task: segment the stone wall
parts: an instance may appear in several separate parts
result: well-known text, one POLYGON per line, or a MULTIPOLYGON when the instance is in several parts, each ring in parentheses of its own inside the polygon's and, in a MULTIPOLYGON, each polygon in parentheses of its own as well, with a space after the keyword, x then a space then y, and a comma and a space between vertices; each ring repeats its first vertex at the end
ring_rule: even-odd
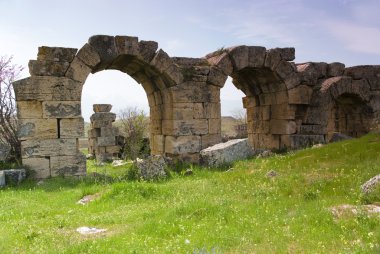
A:
POLYGON ((31 77, 14 82, 22 142, 23 163, 38 171, 38 176, 43 177, 60 174, 83 174, 85 170, 85 162, 77 147, 77 140, 83 133, 83 120, 81 116, 81 91, 88 74, 108 69, 119 70, 134 78, 145 90, 150 108, 151 128, 150 141, 152 154, 160 154, 192 162, 199 162, 199 150, 221 142, 221 132, 220 90, 224 85, 228 76, 232 77, 234 85, 244 93, 243 104, 247 111, 249 143, 255 148, 277 149, 284 148, 297 148, 313 144, 326 142, 332 132, 337 131, 358 136, 368 131, 380 117, 380 66, 359 66, 346 68, 342 63, 310 63, 294 64, 295 48, 282 48, 268 49, 257 46, 239 46, 219 50, 200 58, 171 57, 153 41, 139 41, 137 37, 96 35, 91 37, 88 42, 79 50, 66 48, 46 47, 39 47, 37 60, 31 60, 29 64, 31 77), (61 161, 68 161, 67 165, 63 165, 61 161), (354 122, 351 126, 345 122, 354 122))

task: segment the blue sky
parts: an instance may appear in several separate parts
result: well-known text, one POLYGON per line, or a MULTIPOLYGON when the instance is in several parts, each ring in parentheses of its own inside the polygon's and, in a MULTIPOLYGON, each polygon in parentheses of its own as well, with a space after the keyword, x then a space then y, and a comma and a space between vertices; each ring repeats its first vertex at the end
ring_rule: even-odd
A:
MULTIPOLYGON (((14 55, 14 63, 27 66, 29 59, 36 59, 37 49, 41 45, 81 48, 90 36, 97 34, 138 36, 142 40, 156 40, 160 47, 171 56, 201 57, 221 47, 237 45, 256 45, 268 47, 296 47, 296 63, 309 61, 342 62, 347 66, 369 64, 380 64, 380 0, 240 0, 163 0, 159 1, 147 0, 60 0, 0 0, 0 55, 14 55)), ((82 109, 85 120, 92 114, 92 103, 110 103, 114 105, 114 112, 129 106, 137 106, 148 110, 147 100, 142 87, 127 75, 114 71, 105 71, 89 76, 84 88, 82 109)), ((242 94, 228 82, 222 92, 222 115, 228 115, 242 107, 241 101, 242 94)), ((28 72, 24 71, 23 77, 28 76, 28 72)))

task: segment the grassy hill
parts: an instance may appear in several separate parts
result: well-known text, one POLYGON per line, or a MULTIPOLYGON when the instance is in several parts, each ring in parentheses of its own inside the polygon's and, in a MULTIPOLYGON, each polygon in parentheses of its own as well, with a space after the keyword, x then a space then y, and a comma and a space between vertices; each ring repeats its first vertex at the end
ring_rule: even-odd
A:
POLYGON ((351 214, 338 218, 331 213, 330 208, 342 204, 358 205, 363 202, 360 192, 360 185, 370 178, 380 173, 380 134, 371 134, 361 138, 266 158, 239 161, 228 167, 207 169, 191 166, 195 174, 188 176, 173 172, 170 180, 154 183, 122 180, 128 168, 113 168, 109 165, 98 167, 89 164, 89 170, 112 175, 114 179, 109 178, 101 179, 87 178, 79 180, 67 178, 49 179, 38 185, 32 181, 26 182, 19 186, 0 190, 0 239, 1 253, 380 253, 380 219, 363 213, 351 214), (100 235, 83 236, 77 233, 75 229, 83 226, 109 229, 100 235), (99 193, 97 200, 85 205, 75 204, 83 195, 99 193), (267 177, 269 171, 277 172, 275 177, 267 177))

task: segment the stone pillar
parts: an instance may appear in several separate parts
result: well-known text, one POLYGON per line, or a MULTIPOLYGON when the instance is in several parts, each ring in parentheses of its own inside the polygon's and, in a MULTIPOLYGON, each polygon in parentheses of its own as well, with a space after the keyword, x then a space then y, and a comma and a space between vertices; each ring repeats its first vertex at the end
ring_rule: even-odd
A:
POLYGON ((91 123, 91 128, 88 132, 89 149, 89 153, 94 154, 98 162, 104 162, 110 160, 114 157, 118 157, 121 148, 117 145, 116 138, 118 136, 119 132, 118 128, 112 126, 112 122, 114 122, 116 118, 116 114, 110 112, 112 105, 108 104, 94 104, 93 109, 95 113, 90 117, 91 123))
POLYGON ((86 160, 84 155, 79 151, 78 138, 83 136, 84 128, 84 123, 81 113, 81 99, 82 83, 64 76, 77 50, 69 48, 57 48, 39 47, 37 60, 31 60, 29 63, 29 71, 31 76, 13 83, 17 102, 17 114, 19 122, 19 129, 18 134, 21 141, 22 164, 34 170, 36 178, 44 178, 62 175, 84 175, 86 171, 86 160))

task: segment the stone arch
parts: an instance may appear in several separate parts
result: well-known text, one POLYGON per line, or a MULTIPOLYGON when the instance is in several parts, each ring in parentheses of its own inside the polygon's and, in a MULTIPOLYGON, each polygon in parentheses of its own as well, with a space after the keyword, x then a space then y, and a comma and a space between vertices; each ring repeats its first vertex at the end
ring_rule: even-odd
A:
POLYGON ((328 79, 322 83, 321 91, 330 97, 328 105, 327 116, 326 137, 326 141, 330 140, 334 133, 338 132, 353 137, 359 137, 369 132, 373 125, 374 111, 370 104, 371 96, 370 86, 366 79, 353 79, 350 77, 342 76, 328 79))
POLYGON ((234 85, 246 95, 243 99, 243 106, 247 109, 248 129, 248 135, 250 144, 256 149, 278 149, 286 147, 292 147, 291 136, 297 132, 297 116, 296 118, 297 105, 307 104, 311 93, 305 86, 300 86, 300 80, 294 64, 290 62, 295 59, 295 52, 294 48, 279 48, 267 50, 266 48, 257 46, 239 46, 230 48, 219 50, 206 56, 208 62, 212 65, 209 76, 208 83, 219 87, 223 87, 228 75, 232 77, 234 85))

